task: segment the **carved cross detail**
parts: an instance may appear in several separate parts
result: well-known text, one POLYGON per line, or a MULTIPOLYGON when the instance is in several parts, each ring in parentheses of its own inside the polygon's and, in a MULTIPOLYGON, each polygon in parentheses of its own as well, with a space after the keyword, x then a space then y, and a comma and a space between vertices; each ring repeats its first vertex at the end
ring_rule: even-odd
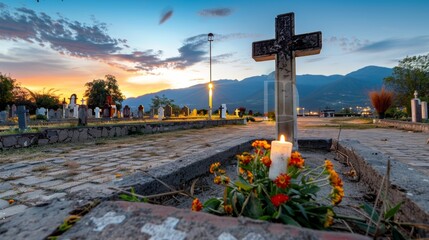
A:
POLYGON ((275 26, 276 38, 273 39, 255 42, 252 45, 252 56, 255 61, 259 61, 276 60, 275 102, 275 106, 277 133, 279 139, 281 135, 285 135, 286 139, 294 144, 294 148, 298 148, 296 134, 297 130, 296 107, 295 99, 296 93, 296 80, 295 57, 319 54, 322 47, 322 34, 320 31, 305 34, 295 35, 294 26, 294 13, 288 13, 276 16, 275 26))

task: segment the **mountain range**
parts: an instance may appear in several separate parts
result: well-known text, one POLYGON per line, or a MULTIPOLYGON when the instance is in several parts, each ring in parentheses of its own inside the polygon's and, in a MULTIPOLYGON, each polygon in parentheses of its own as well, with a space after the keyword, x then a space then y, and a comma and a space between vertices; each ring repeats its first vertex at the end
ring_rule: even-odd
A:
MULTIPOLYGON (((316 111, 326 108, 339 109, 360 106, 370 106, 370 101, 367 93, 373 90, 380 90, 382 86, 384 78, 392 75, 392 69, 383 67, 373 66, 368 66, 344 75, 332 75, 328 76, 320 75, 296 75, 296 83, 298 91, 298 102, 297 106, 303 107, 308 111, 316 111)), ((275 72, 270 73, 272 74, 249 77, 240 81, 236 80, 225 79, 214 81, 213 100, 213 108, 216 109, 223 103, 227 104, 227 108, 232 112, 234 108, 243 107, 254 112, 274 111, 274 84, 275 72)), ((187 105, 191 109, 195 108, 197 109, 208 108, 208 92, 207 83, 179 89, 169 89, 136 97, 126 99, 122 104, 123 106, 127 105, 134 109, 140 104, 144 106, 147 111, 150 106, 151 100, 156 95, 173 99, 175 104, 181 106, 187 105)))

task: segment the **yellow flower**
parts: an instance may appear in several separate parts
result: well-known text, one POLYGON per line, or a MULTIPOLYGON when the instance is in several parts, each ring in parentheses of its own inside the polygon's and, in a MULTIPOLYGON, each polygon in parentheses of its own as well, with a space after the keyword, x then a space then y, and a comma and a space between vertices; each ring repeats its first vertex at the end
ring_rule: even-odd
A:
POLYGON ((253 179, 254 177, 251 171, 247 171, 247 181, 248 179, 249 183, 253 183, 253 179))
POLYGON ((220 167, 220 163, 218 162, 211 164, 210 169, 210 173, 212 174, 216 172, 219 168, 220 167))
POLYGON ((222 182, 221 176, 216 176, 214 179, 214 183, 218 185, 222 182))
POLYGON ((252 155, 248 154, 250 153, 245 152, 241 155, 237 155, 238 161, 239 159, 240 164, 247 165, 252 159, 252 155))
POLYGON ((121 178, 122 176, 122 174, 118 173, 116 173, 115 176, 117 178, 121 178))
POLYGON ((326 228, 332 225, 334 220, 334 212, 330 209, 328 209, 327 212, 325 220, 324 227, 326 228))
POLYGON ((334 167, 331 161, 329 160, 325 160, 325 167, 327 171, 331 171, 334 170, 334 167))
POLYGON ((330 183, 333 187, 338 186, 342 187, 343 185, 343 183, 341 179, 338 174, 337 174, 335 170, 331 170, 329 171, 330 177, 329 176, 330 183))
POLYGON ((337 204, 341 203, 342 199, 344 196, 344 189, 340 186, 334 186, 332 190, 330 195, 331 197, 331 201, 333 205, 339 205, 337 204))

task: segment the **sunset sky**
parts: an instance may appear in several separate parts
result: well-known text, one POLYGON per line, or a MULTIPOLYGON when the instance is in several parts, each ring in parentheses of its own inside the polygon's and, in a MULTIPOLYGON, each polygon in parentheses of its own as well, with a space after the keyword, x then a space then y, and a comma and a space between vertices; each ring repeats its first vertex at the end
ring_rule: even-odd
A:
POLYGON ((274 69, 274 61, 256 62, 251 58, 251 42, 274 38, 274 23, 276 15, 295 11, 295 34, 317 31, 323 31, 323 45, 321 54, 299 58, 297 62, 297 74, 344 74, 368 65, 394 67, 404 57, 429 53, 429 0, 394 1, 390 0, 362 0, 358 1, 330 0, 320 1, 312 0, 219 0, 215 1, 167 0, 39 0, 0 0, 0 72, 16 79, 23 86, 36 91, 54 88, 67 99, 73 92, 82 97, 85 83, 112 73, 118 79, 120 88, 128 98, 169 88, 179 88, 209 81, 209 47, 206 36, 210 31, 215 35, 212 45, 213 79, 241 79, 251 76, 271 73, 274 69))

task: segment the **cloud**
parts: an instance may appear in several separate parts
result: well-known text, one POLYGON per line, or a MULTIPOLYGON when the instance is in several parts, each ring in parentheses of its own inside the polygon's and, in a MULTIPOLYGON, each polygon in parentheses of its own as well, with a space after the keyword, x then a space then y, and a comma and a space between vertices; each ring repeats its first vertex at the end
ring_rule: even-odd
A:
POLYGON ((229 16, 232 12, 232 10, 228 8, 216 8, 214 9, 204 9, 198 12, 198 13, 200 16, 209 17, 222 17, 229 16))
POLYGON ((357 51, 364 52, 382 52, 395 50, 394 51, 405 49, 414 50, 423 49, 427 49, 429 46, 429 35, 422 35, 424 36, 419 36, 411 38, 391 39, 387 39, 380 41, 367 44, 357 49, 357 51))
POLYGON ((322 39, 324 40, 322 41, 325 42, 339 45, 343 51, 353 51, 360 48, 366 44, 370 43, 369 42, 369 40, 364 39, 366 40, 359 39, 355 37, 347 38, 349 37, 342 37, 331 36, 331 37, 322 39))
POLYGON ((0 9, 6 8, 6 4, 0 2, 0 9))
POLYGON ((169 19, 170 19, 173 14, 173 10, 166 10, 168 11, 164 11, 161 15, 161 18, 159 24, 163 24, 165 22, 169 19))

